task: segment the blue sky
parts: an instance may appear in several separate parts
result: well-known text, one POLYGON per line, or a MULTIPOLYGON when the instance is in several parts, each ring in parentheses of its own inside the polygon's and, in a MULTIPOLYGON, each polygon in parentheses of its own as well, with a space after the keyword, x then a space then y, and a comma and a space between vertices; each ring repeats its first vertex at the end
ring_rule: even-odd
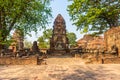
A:
MULTIPOLYGON (((76 31, 76 26, 72 25, 72 21, 70 21, 70 17, 67 11, 67 5, 71 3, 68 2, 68 0, 54 0, 50 3, 52 4, 50 5, 52 9, 52 13, 53 17, 51 23, 50 22, 49 27, 46 28, 52 28, 54 20, 58 14, 61 14, 65 20, 66 22, 66 28, 68 32, 74 32, 76 34, 77 38, 78 39, 82 37, 83 35, 84 34, 80 34, 80 31, 76 31)), ((34 41, 38 39, 38 36, 39 38, 42 34, 42 31, 38 31, 38 34, 34 34, 36 33, 32 32, 32 38, 27 36, 27 39, 33 42, 34 41)))

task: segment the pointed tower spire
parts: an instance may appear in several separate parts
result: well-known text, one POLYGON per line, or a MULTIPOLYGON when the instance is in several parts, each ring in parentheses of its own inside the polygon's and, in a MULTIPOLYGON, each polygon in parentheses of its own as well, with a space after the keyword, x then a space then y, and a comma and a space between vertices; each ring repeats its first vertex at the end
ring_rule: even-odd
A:
POLYGON ((61 54, 67 53, 69 44, 69 41, 66 35, 66 26, 64 18, 60 15, 62 14, 58 14, 54 22, 53 28, 53 32, 52 36, 50 40, 50 52, 53 53, 63 53, 61 54))
POLYGON ((64 24, 65 24, 65 21, 61 14, 58 14, 54 22, 54 24, 59 24, 57 23, 64 24))

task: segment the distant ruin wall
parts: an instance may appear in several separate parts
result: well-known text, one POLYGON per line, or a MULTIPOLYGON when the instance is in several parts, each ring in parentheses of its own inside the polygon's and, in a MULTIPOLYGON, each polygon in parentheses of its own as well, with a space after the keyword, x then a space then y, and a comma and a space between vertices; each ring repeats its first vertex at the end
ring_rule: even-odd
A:
POLYGON ((23 58, 18 58, 4 57, 0 57, 0 64, 7 65, 37 65, 37 57, 23 58))
POLYGON ((106 31, 104 35, 105 41, 105 45, 107 50, 110 51, 112 46, 115 45, 118 47, 118 51, 120 56, 120 26, 118 27, 114 27, 106 31))
POLYGON ((120 64, 120 58, 119 57, 117 58, 107 58, 102 61, 104 61, 103 64, 120 64))

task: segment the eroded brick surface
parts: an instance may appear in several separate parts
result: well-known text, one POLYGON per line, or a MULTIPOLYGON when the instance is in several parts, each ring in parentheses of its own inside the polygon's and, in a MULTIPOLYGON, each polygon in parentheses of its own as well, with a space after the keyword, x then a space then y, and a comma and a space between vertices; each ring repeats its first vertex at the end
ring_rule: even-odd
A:
POLYGON ((104 36, 105 38, 105 45, 107 50, 110 51, 112 46, 115 45, 118 47, 119 54, 120 52, 120 48, 119 50, 120 46, 120 27, 114 27, 105 32, 104 36))

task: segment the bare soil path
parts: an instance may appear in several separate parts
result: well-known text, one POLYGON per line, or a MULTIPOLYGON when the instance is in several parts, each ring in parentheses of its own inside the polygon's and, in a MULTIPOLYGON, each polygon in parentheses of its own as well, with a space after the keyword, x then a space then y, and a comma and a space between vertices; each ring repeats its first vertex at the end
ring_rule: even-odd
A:
POLYGON ((0 80, 120 80, 120 64, 84 64, 84 61, 82 59, 78 58, 73 58, 69 56, 60 57, 56 56, 52 57, 48 57, 46 60, 46 65, 8 65, 10 66, 4 65, 0 65, 0 80))
POLYGON ((84 61, 80 58, 75 58, 71 56, 49 56, 46 60, 47 65, 54 65, 52 64, 57 65, 77 65, 84 64, 84 61))

